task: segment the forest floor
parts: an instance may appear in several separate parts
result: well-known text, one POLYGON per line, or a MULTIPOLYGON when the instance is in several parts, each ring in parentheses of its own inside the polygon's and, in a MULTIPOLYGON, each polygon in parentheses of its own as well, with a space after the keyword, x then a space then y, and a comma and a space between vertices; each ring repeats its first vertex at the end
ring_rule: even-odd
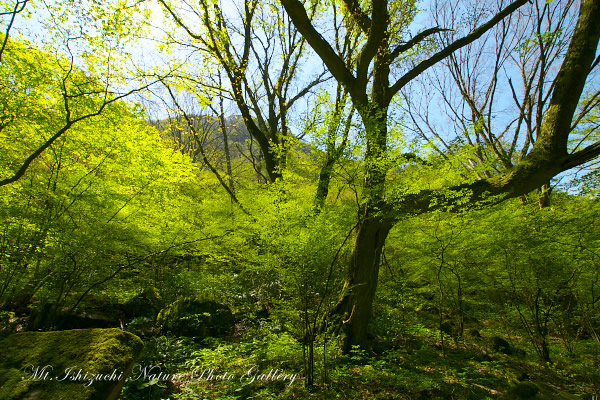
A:
POLYGON ((592 340, 579 340, 577 349, 566 350, 558 340, 552 341, 551 348, 554 359, 552 364, 543 364, 515 338, 511 338, 511 348, 498 350, 488 338, 480 336, 456 341, 445 335, 442 347, 438 331, 416 325, 411 331, 396 335, 391 339, 375 338, 373 355, 359 350, 347 355, 340 355, 338 342, 330 341, 323 350, 323 341, 315 342, 314 382, 311 388, 307 387, 307 348, 285 332, 274 333, 272 328, 265 324, 245 331, 230 339, 208 339, 199 344, 187 338, 163 337, 148 338, 140 365, 157 365, 175 372, 172 381, 141 379, 132 382, 125 388, 122 398, 129 400, 143 399, 409 399, 597 399, 600 387, 599 346, 592 340))

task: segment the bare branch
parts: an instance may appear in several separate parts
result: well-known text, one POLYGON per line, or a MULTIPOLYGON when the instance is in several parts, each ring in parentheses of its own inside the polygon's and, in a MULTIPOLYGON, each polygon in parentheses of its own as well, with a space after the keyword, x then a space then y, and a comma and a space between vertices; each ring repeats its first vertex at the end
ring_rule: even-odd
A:
POLYGON ((14 10, 8 12, 4 12, 0 13, 0 16, 7 15, 11 15, 11 18, 6 28, 2 45, 0 49, 0 64, 2 61, 2 56, 3 54, 9 39, 9 34, 17 15, 22 12, 25 8, 29 0, 19 0, 15 2, 14 10))
MULTIPOLYGON (((392 85, 388 94, 390 99, 403 87, 426 70, 456 51, 457 50, 471 43, 479 38, 485 33, 495 26, 497 23, 520 7, 528 2, 528 0, 517 0, 499 12, 487 22, 482 25, 466 36, 455 41, 443 49, 426 60, 423 61, 406 73, 392 85)), ((285 0, 288 1, 298 1, 296 0, 285 0)))
POLYGON ((438 27, 433 27, 435 28, 430 28, 423 31, 418 34, 407 42, 399 45, 393 50, 389 56, 390 61, 394 60, 401 54, 409 50, 416 45, 428 37, 434 34, 441 32, 447 31, 451 31, 451 29, 446 29, 438 27))

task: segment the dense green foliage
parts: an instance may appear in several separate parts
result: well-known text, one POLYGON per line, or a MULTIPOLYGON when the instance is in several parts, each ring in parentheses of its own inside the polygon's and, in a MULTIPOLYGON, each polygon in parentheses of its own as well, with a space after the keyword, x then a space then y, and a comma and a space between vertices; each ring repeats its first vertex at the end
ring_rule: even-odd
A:
MULTIPOLYGON (((186 275, 188 283, 197 282, 199 289, 208 282, 212 290, 238 309, 238 325, 232 338, 207 340, 197 343, 170 336, 151 339, 141 363, 155 364, 183 374, 173 385, 157 381, 137 395, 128 389, 126 398, 160 397, 177 388, 173 398, 287 398, 447 398, 494 398, 502 394, 511 399, 514 391, 538 390, 538 398, 588 396, 600 390, 596 367, 600 355, 599 338, 597 226, 599 207, 597 201, 556 194, 553 208, 541 209, 535 204, 508 203, 491 209, 459 215, 439 213, 407 220, 392 230, 386 253, 372 324, 374 356, 360 350, 342 356, 335 330, 319 331, 314 344, 315 392, 303 392, 297 384, 290 385, 267 374, 276 367, 280 373, 298 373, 298 380, 306 380, 308 352, 306 313, 312 319, 325 296, 323 316, 332 303, 323 290, 329 272, 322 256, 327 250, 315 243, 293 253, 282 239, 300 235, 305 228, 277 236, 278 248, 288 248, 285 262, 272 250, 257 257, 270 264, 266 270, 235 263, 231 272, 224 261, 218 273, 199 269, 196 275, 186 275), (255 366, 265 378, 249 383, 249 370, 255 366), (224 372, 234 376, 233 381, 220 378, 224 372), (266 314, 256 307, 259 303, 271 312, 266 314)), ((333 282, 338 282, 343 272, 335 265, 333 282)), ((348 233, 338 227, 338 237, 348 233)))
MULTIPOLYGON (((25 177, 14 184, 3 188, 1 200, 2 236, 0 252, 3 262, 0 297, 4 300, 23 294, 54 302, 60 306, 73 306, 77 301, 77 294, 102 284, 105 279, 126 270, 128 274, 135 274, 135 267, 181 243, 196 241, 201 233, 191 227, 201 223, 196 209, 178 218, 165 218, 170 209, 183 209, 192 205, 196 185, 201 181, 191 160, 178 152, 174 144, 164 141, 156 131, 143 122, 134 107, 121 103, 114 103, 101 114, 73 127, 68 133, 58 139, 52 148, 37 158, 25 177)), ((29 109, 16 105, 14 111, 6 110, 10 122, 3 127, 1 171, 5 174, 44 139, 45 134, 61 123, 61 98, 48 98, 45 93, 54 93, 51 84, 60 84, 60 78, 50 75, 51 62, 47 53, 17 43, 11 44, 2 67, 18 66, 26 77, 36 79, 35 72, 48 81, 48 88, 36 81, 29 83, 40 95, 26 90, 29 109), (17 111, 31 115, 14 115, 17 111)), ((21 84, 27 85, 27 80, 14 78, 21 84)), ((12 87, 18 94, 24 90, 12 87)), ((10 95, 3 98, 14 100, 10 95)))

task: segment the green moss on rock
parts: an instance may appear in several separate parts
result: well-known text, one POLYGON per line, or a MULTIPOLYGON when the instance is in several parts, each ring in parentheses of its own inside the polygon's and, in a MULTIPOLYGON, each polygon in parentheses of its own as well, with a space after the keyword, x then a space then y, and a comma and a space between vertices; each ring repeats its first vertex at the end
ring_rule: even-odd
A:
POLYGON ((531 382, 523 382, 521 383, 517 383, 512 386, 509 391, 513 398, 518 399, 531 399, 536 397, 540 390, 538 386, 531 382))
POLYGON ((66 399, 70 400, 89 399, 116 399, 121 389, 124 379, 130 371, 135 360, 142 350, 143 343, 137 336, 117 329, 84 329, 56 332, 28 332, 11 335, 0 342, 0 399, 8 400, 29 398, 36 399, 66 399))
POLYGON ((165 308, 160 312, 157 318, 157 326, 165 333, 170 332, 176 335, 203 338, 207 336, 220 337, 229 333, 233 330, 234 324, 234 317, 229 307, 214 301, 199 297, 186 297, 176 301, 165 308))
POLYGON ((580 398, 571 394, 564 390, 560 390, 543 382, 517 382, 511 385, 511 386, 505 395, 501 397, 504 400, 544 400, 548 399, 561 400, 575 400, 580 398))
POLYGON ((128 317, 150 317, 155 318, 164 305, 164 303, 158 289, 149 287, 123 304, 123 310, 128 317))

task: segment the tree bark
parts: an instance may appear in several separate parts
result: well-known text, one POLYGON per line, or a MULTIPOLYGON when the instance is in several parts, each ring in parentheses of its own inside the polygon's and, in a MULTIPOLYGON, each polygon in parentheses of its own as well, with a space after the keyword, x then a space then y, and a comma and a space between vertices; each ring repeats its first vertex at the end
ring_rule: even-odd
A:
POLYGON ((372 307, 377 287, 380 260, 384 244, 392 225, 391 221, 382 218, 379 212, 365 205, 364 218, 359 225, 352 256, 344 288, 344 295, 338 303, 333 312, 342 316, 344 336, 343 352, 348 353, 354 345, 364 349, 368 349, 368 327, 371 316, 372 307))
POLYGON ((315 207, 317 211, 321 210, 325 204, 329 191, 329 187, 330 181, 334 166, 336 160, 328 157, 325 162, 320 171, 318 183, 314 201, 315 207))
POLYGON ((368 350, 368 328, 372 307, 376 292, 381 254, 388 234, 394 223, 384 214, 385 202, 384 198, 386 177, 388 168, 386 160, 387 142, 387 108, 380 103, 385 96, 386 76, 375 81, 384 80, 384 85, 374 85, 372 97, 375 101, 367 106, 359 109, 366 130, 367 144, 365 156, 365 181, 363 187, 363 204, 362 215, 358 227, 352 255, 344 286, 344 294, 333 312, 342 315, 345 336, 343 350, 346 354, 355 346, 368 350))

